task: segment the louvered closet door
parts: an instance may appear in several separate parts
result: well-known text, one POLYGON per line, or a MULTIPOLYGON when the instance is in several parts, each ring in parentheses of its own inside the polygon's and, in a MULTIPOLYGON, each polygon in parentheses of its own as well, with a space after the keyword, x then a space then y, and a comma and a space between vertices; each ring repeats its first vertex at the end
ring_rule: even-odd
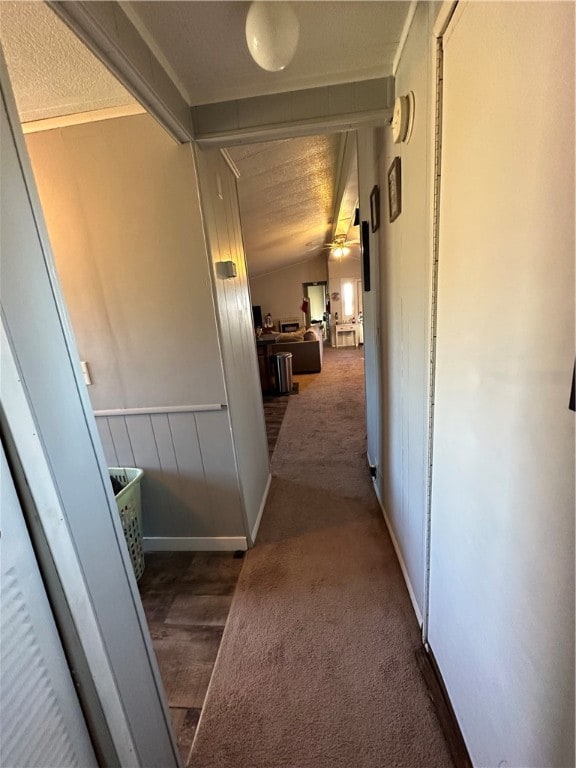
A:
POLYGON ((89 768, 97 764, 53 618, 3 449, 0 443, 0 507, 1 511, 0 562, 0 765, 4 768, 66 768, 74 766, 89 768))

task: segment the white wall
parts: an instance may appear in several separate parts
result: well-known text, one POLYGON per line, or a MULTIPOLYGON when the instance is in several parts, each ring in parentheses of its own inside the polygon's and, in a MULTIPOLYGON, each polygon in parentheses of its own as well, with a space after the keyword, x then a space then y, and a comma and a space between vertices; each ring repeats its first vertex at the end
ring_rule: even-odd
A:
POLYGON ((26 139, 63 288, 82 360, 87 360, 94 385, 87 388, 96 412, 106 412, 97 419, 108 465, 138 466, 145 470, 142 495, 144 536, 150 549, 245 548, 246 534, 239 477, 234 452, 211 279, 211 269, 204 233, 194 156, 190 146, 176 144, 150 115, 139 115, 27 135, 26 139), (131 409, 151 410, 136 415, 131 409), (184 412, 169 412, 180 406, 184 412))
POLYGON ((430 225, 431 119, 431 89, 433 61, 430 51, 430 41, 435 9, 431 3, 421 3, 418 7, 399 64, 396 77, 396 93, 401 96, 413 90, 416 104, 413 131, 409 143, 393 144, 390 129, 379 133, 378 164, 381 195, 380 262, 383 398, 382 429, 382 462, 377 481, 377 488, 393 532, 418 615, 421 620, 425 610, 426 570, 425 554, 427 499, 428 399, 429 387, 429 346, 431 235, 430 225), (402 193, 402 213, 393 223, 389 222, 387 173, 394 156, 401 157, 402 193))
POLYGON ((250 291, 252 305, 261 305, 263 317, 270 311, 275 325, 281 317, 299 317, 304 325, 305 316, 300 309, 304 295, 302 285, 307 282, 327 281, 327 256, 323 254, 321 256, 305 261, 284 269, 274 271, 264 275, 250 278, 250 291))
POLYGON ((328 261, 328 273, 329 279, 351 278, 356 279, 361 277, 361 264, 360 247, 357 245, 350 245, 350 252, 347 256, 343 256, 341 261, 333 259, 328 261))
POLYGON ((445 48, 437 374, 434 448, 429 641, 438 661, 475 766, 574 766, 574 414, 567 409, 574 355, 574 3, 466 3, 460 5, 444 39, 445 48))
POLYGON ((149 115, 139 115, 26 135, 26 140, 81 357, 89 363, 93 384, 88 390, 95 409, 179 405, 225 402, 222 370, 217 347, 217 329, 197 189, 197 179, 190 145, 177 145, 149 115))
MULTIPOLYGON (((334 322, 335 315, 337 312, 339 321, 343 321, 351 318, 345 318, 343 310, 342 291, 342 282, 352 282, 355 291, 356 287, 356 281, 361 278, 360 248, 356 244, 349 247, 351 252, 340 261, 332 260, 328 260, 328 291, 330 298, 331 321, 334 322), (333 293, 339 293, 341 298, 335 301, 331 298, 333 293)), ((356 308, 353 314, 358 316, 358 309, 356 308)))
POLYGON ((257 360, 255 337, 240 219, 236 179, 219 150, 197 150, 202 196, 202 200, 213 271, 213 281, 220 332, 220 342, 236 462, 248 532, 254 540, 263 509, 270 479, 268 449, 257 360), (218 274, 218 262, 232 260, 236 266, 237 276, 232 279, 222 279, 218 274))

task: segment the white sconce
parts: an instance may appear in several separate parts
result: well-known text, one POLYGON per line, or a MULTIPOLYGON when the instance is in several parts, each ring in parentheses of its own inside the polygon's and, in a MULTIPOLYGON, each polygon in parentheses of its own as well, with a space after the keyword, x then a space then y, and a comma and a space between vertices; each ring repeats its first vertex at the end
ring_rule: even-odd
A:
POLYGON ((271 2, 264 0, 255 0, 251 4, 247 14, 245 31, 248 48, 253 59, 263 69, 273 72, 283 70, 290 62, 295 54, 299 37, 299 24, 297 16, 289 3, 280 0, 271 2))
POLYGON ((236 266, 234 262, 232 260, 216 262, 216 272, 218 277, 222 279, 226 279, 235 278, 237 274, 236 266))

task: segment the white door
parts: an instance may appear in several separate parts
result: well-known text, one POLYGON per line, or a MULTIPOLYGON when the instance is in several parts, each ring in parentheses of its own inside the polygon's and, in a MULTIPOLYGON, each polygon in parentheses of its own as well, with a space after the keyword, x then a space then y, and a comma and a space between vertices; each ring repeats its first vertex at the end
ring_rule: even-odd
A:
POLYGON ((435 420, 431 537, 429 639, 475 766, 574 766, 574 415, 568 408, 574 351, 574 3, 512 3, 460 3, 444 36, 443 109, 435 420))
POLYGON ((3 768, 24 768, 40 766, 44 768, 89 768, 97 764, 42 580, 2 445, 0 443, 0 506, 2 511, 0 541, 0 759, 3 768))

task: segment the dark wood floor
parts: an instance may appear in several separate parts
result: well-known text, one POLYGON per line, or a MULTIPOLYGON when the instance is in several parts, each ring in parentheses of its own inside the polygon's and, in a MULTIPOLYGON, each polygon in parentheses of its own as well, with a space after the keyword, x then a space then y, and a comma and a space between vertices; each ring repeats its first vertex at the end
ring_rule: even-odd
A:
POLYGON ((144 573, 139 583, 140 592, 170 709, 173 724, 183 762, 187 761, 234 592, 243 561, 230 552, 171 552, 167 553, 147 553, 144 573))
POLYGON ((271 457, 274 451, 282 423, 291 394, 273 397, 269 395, 263 399, 264 411, 268 444, 269 456, 271 457))
POLYGON ((268 443, 269 455, 271 457, 274 451, 280 430, 289 401, 291 397, 297 396, 301 388, 316 378, 317 374, 304 374, 293 377, 293 388, 291 394, 287 395, 267 395, 263 396, 264 413, 268 443))

